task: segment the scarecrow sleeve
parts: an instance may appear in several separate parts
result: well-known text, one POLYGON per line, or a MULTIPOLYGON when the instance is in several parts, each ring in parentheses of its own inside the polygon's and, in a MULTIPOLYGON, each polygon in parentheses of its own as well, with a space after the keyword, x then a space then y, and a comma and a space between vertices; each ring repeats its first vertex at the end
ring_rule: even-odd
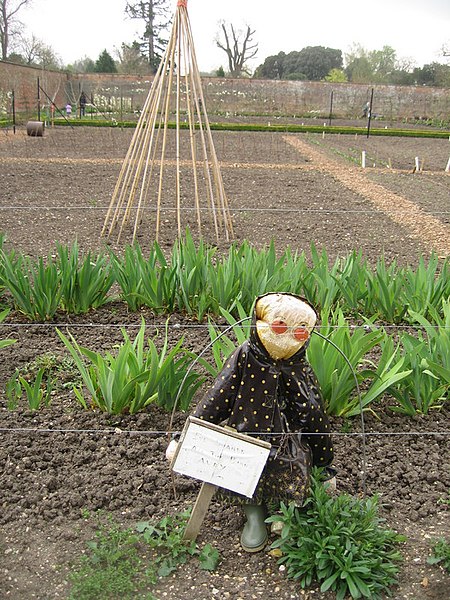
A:
POLYGON ((227 419, 230 415, 240 386, 242 370, 241 356, 243 346, 240 346, 226 361, 221 371, 216 378, 212 386, 207 392, 197 406, 193 416, 212 423, 218 424, 227 419))

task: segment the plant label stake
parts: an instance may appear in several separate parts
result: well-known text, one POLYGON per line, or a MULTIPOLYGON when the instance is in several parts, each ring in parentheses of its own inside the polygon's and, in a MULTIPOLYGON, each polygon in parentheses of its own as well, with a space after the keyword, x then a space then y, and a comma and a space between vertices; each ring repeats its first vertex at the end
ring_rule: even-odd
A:
POLYGON ((172 470, 180 474, 198 479, 204 482, 199 493, 184 535, 184 539, 195 540, 198 534, 212 498, 217 487, 221 487, 251 498, 253 494, 269 455, 271 444, 237 432, 232 428, 226 428, 212 424, 191 416, 187 420, 171 465, 172 470))

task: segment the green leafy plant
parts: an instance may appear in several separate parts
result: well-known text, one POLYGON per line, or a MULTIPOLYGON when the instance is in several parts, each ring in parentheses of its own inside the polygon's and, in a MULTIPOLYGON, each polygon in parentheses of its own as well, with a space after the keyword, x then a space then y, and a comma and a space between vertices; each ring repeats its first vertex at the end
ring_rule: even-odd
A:
POLYGON ((176 282, 176 302, 180 310, 189 314, 196 314, 199 321, 211 309, 212 301, 210 290, 208 270, 208 266, 211 262, 214 252, 214 248, 208 246, 202 241, 196 246, 189 231, 186 231, 184 240, 178 240, 175 244, 172 250, 171 267, 175 274, 176 282))
POLYGON ((423 258, 416 269, 399 267, 395 262, 388 264, 384 257, 380 258, 374 271, 360 253, 354 251, 331 264, 325 248, 320 251, 311 243, 309 259, 304 252, 294 252, 288 247, 278 256, 273 240, 266 249, 256 250, 248 241, 232 245, 226 255, 218 256, 215 247, 195 242, 187 229, 185 237, 175 242, 170 256, 166 256, 156 241, 145 258, 138 244, 126 247, 123 256, 109 252, 109 262, 103 254, 94 257, 89 253, 81 260, 76 242, 70 247, 57 246, 56 258, 32 260, 22 254, 6 253, 0 238, 0 293, 4 287, 12 295, 16 308, 34 320, 49 320, 60 307, 70 313, 84 312, 91 307, 95 308, 115 298, 110 293, 113 282, 117 282, 120 288, 120 297, 133 312, 146 305, 157 313, 172 313, 177 309, 202 321, 206 315, 218 316, 221 308, 237 316, 236 301, 248 312, 256 297, 267 292, 283 291, 302 295, 317 308, 328 311, 342 310, 344 314, 384 320, 395 323, 413 319, 408 311, 418 312, 431 321, 450 292, 449 260, 441 261, 434 254, 427 264, 423 258))
POLYGON ((22 395, 22 387, 19 380, 20 374, 18 369, 16 368, 12 376, 8 380, 6 384, 5 389, 7 400, 7 406, 8 410, 15 410, 17 407, 19 402, 22 395))
POLYGON ((28 257, 23 255, 16 258, 1 251, 0 258, 3 268, 3 274, 5 286, 11 294, 16 308, 34 321, 40 320, 44 321, 52 319, 59 308, 61 297, 61 276, 55 263, 50 259, 46 262, 41 257, 34 261, 28 257))
POLYGON ((142 251, 138 245, 126 246, 123 259, 111 252, 112 267, 115 278, 121 288, 121 297, 132 311, 136 311, 142 306, 148 306, 157 313, 174 311, 176 304, 176 290, 175 271, 167 262, 159 245, 155 241, 147 259, 143 256, 142 251))
POLYGON ((222 368, 225 361, 234 351, 238 345, 241 345, 244 341, 248 339, 250 332, 250 321, 247 317, 247 313, 242 306, 239 301, 236 301, 236 309, 238 313, 238 319, 222 308, 221 313, 231 327, 232 335, 228 335, 216 327, 210 319, 208 326, 208 330, 212 344, 212 352, 215 363, 215 366, 207 362, 202 363, 214 378, 222 368), (239 324, 238 321, 245 319, 243 323, 239 324))
MULTIPOLYGON (((240 290, 239 301, 248 313, 256 297, 267 292, 282 291, 295 291, 291 288, 297 281, 293 274, 288 272, 285 264, 286 260, 286 252, 278 258, 273 240, 267 248, 265 248, 258 252, 251 245, 248 241, 244 241, 239 248, 232 248, 231 251, 237 252, 238 263, 240 267, 240 290)), ((297 260, 290 261, 290 266, 297 264, 297 260)), ((222 307, 229 310, 231 307, 222 307)))
POLYGON ((312 267, 309 272, 308 277, 312 279, 312 285, 308 285, 304 279, 302 284, 305 289, 310 289, 305 293, 310 300, 317 308, 326 311, 330 310, 333 306, 337 306, 341 295, 340 286, 337 280, 342 279, 341 260, 338 258, 330 269, 329 264, 328 254, 324 248, 320 254, 312 243, 311 250, 312 267))
POLYGON ((411 416, 417 413, 426 414, 433 408, 440 408, 444 402, 448 400, 448 391, 450 387, 450 300, 442 302, 442 318, 436 309, 430 308, 435 325, 422 315, 413 311, 409 313, 413 321, 419 323, 423 328, 425 334, 419 330, 416 337, 407 333, 403 333, 400 338, 405 359, 405 364, 411 371, 410 375, 401 386, 391 391, 399 403, 391 409, 411 416))
POLYGON ((376 315, 391 323, 400 323, 404 318, 407 312, 408 305, 404 295, 404 285, 405 279, 404 270, 398 267, 395 261, 388 266, 383 256, 382 258, 378 260, 375 274, 367 277, 368 297, 370 304, 369 309, 371 315, 376 315))
MULTIPOLYGON (((2 339, 4 340, 0 340, 0 349, 9 346, 13 344, 18 340, 14 339, 2 339)), ((0 323, 2 323, 9 313, 9 309, 6 309, 0 312, 0 323)))
POLYGON ((362 379, 366 379, 368 383, 368 389, 362 392, 361 399, 361 407, 358 399, 353 397, 349 401, 346 416, 350 417, 361 413, 361 408, 365 409, 369 406, 371 408, 374 401, 379 398, 385 393, 389 393, 410 376, 411 370, 404 368, 405 360, 405 356, 400 356, 399 345, 395 347, 392 339, 385 334, 380 343, 381 350, 381 354, 376 365, 372 360, 365 359, 365 362, 371 365, 371 368, 366 368, 360 371, 359 375, 362 379))
MULTIPOLYGON (((183 338, 169 351, 168 347, 167 322, 163 346, 159 355, 155 343, 149 339, 145 348, 145 322, 143 318, 136 339, 131 340, 123 328, 122 333, 125 342, 120 344, 115 355, 108 352, 104 355, 79 345, 69 332, 69 339, 57 328, 57 333, 72 357, 79 371, 84 384, 91 397, 92 406, 110 414, 135 413, 152 403, 157 403, 164 407, 170 407, 176 397, 180 383, 185 374, 188 362, 193 359, 193 355, 182 348, 183 338), (86 358, 91 363, 88 368, 85 363, 86 358)), ((189 405, 193 395, 201 383, 199 375, 193 373, 184 383, 181 408, 185 410, 189 405)), ((84 408, 88 406, 81 389, 73 387, 76 397, 84 408)))
POLYGON ((417 413, 427 414, 431 408, 441 408, 446 398, 446 393, 449 387, 449 383, 442 380, 439 375, 435 374, 429 367, 433 366, 436 371, 440 369, 440 365, 431 365, 429 359, 429 348, 426 341, 409 334, 404 333, 401 337, 405 359, 405 363, 409 368, 411 375, 400 385, 390 391, 399 403, 390 407, 393 411, 412 416, 417 413))
POLYGON ((441 262, 437 254, 432 254, 427 264, 424 258, 420 257, 417 267, 414 269, 410 267, 406 270, 404 280, 404 294, 408 307, 409 316, 415 321, 414 313, 419 313, 424 318, 430 318, 438 310, 442 307, 442 300, 450 297, 450 262, 447 258, 441 266, 441 262))
POLYGON ((123 529, 109 517, 103 520, 99 518, 97 530, 94 539, 88 542, 88 552, 83 556, 70 575, 71 588, 69 596, 70 600, 92 600, 97 597, 106 600, 114 600, 118 598, 130 600, 140 593, 139 598, 156 599, 147 589, 157 581, 153 570, 141 556, 140 539, 132 529, 123 529))
POLYGON ((367 280, 371 272, 366 260, 363 259, 361 250, 360 252, 352 251, 345 259, 340 267, 339 272, 336 278, 336 283, 339 287, 341 295, 340 300, 341 308, 348 314, 356 316, 360 314, 366 315, 370 315, 370 301, 367 280))
POLYGON ((450 573, 450 543, 444 538, 440 538, 434 541, 432 549, 432 554, 427 560, 428 563, 433 565, 438 564, 442 566, 446 571, 450 573))
POLYGON ((327 484, 322 483, 316 469, 312 481, 311 492, 305 503, 304 507, 300 509, 293 505, 280 504, 280 513, 271 517, 266 521, 271 522, 281 521, 282 525, 281 537, 272 544, 272 548, 279 548, 283 554, 278 563, 286 565, 288 577, 298 580, 302 588, 309 587, 314 580, 321 583, 321 593, 330 590, 336 591, 336 600, 343 600, 347 594, 356 599, 363 597, 372 599, 381 598, 395 582, 401 556, 396 545, 405 539, 395 532, 382 527, 382 521, 377 515, 377 496, 363 500, 344 494, 332 497, 327 490, 327 484))
MULTIPOLYGON (((347 322, 341 310, 331 313, 322 310, 320 332, 325 338, 313 335, 307 350, 307 355, 319 381, 328 414, 342 416, 359 413, 359 401, 351 398, 357 384, 353 372, 357 373, 359 366, 367 353, 383 340, 385 333, 380 329, 371 329, 367 331, 362 327, 351 329, 347 322), (346 356, 349 362, 342 356, 341 351, 346 356)), ((356 376, 361 378, 360 374, 356 376)))
POLYGON ((29 382, 23 377, 19 375, 19 371, 17 368, 14 373, 7 383, 6 388, 6 392, 8 400, 8 408, 12 409, 16 408, 21 397, 25 393, 30 410, 39 410, 42 405, 49 406, 51 399, 51 394, 53 389, 52 380, 49 375, 45 384, 44 382, 44 369, 39 369, 33 382, 29 382))
POLYGON ((78 243, 74 242, 70 248, 57 244, 57 260, 56 264, 61 276, 60 286, 61 306, 65 311, 71 314, 78 314, 87 312, 90 308, 98 308, 111 300, 108 295, 110 289, 114 281, 114 276, 111 271, 111 267, 107 260, 106 256, 101 254, 93 258, 89 251, 83 260, 79 255, 78 243))
POLYGON ((157 552, 154 561, 157 566, 157 575, 162 576, 167 576, 177 569, 179 565, 185 564, 190 556, 197 556, 202 569, 212 571, 216 569, 220 559, 218 551, 209 544, 205 545, 200 551, 195 541, 184 540, 183 536, 190 513, 186 512, 172 516, 165 516, 158 523, 143 522, 138 523, 136 528, 148 545, 157 552))

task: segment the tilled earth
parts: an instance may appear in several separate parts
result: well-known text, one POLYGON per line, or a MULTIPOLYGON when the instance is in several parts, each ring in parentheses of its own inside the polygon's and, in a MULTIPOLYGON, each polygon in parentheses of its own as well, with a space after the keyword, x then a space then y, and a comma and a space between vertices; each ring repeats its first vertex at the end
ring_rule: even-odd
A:
MULTIPOLYGON (((93 520, 85 518, 85 511, 104 510, 125 526, 180 511, 193 505, 199 488, 198 482, 177 477, 175 498, 172 479, 164 456, 169 416, 154 408, 135 416, 112 417, 80 409, 70 389, 60 387, 50 406, 34 413, 21 406, 14 411, 6 410, 5 383, 16 367, 23 368, 46 352, 63 363, 64 351, 54 326, 68 327, 80 343, 96 350, 110 350, 122 339, 120 325, 133 335, 144 315, 151 337, 165 321, 145 310, 131 315, 119 301, 82 317, 59 315, 53 324, 33 324, 12 312, 0 335, 17 339, 18 343, 2 350, 0 434, 1 542, 0 597, 21 600, 66 598, 69 590, 68 575, 93 534, 93 520)), ((308 253, 311 243, 327 250, 331 260, 357 248, 373 263, 383 254, 388 259, 415 266, 421 254, 427 256, 434 250, 445 257, 449 242, 450 177, 444 171, 449 152, 448 141, 389 138, 356 139, 343 136, 287 136, 283 134, 213 132, 233 219, 235 242, 247 240, 262 248, 273 239, 280 252, 287 246, 308 253), (407 218, 400 224, 388 206, 379 203, 372 182, 383 188, 411 216, 411 202, 420 210, 421 229, 407 218), (371 159, 365 171, 354 164, 363 148, 371 159), (422 162, 423 171, 413 172, 416 155, 422 162)), ((365 417, 366 437, 362 439, 359 419, 348 422, 332 419, 339 492, 380 494, 380 512, 387 525, 408 536, 401 550, 404 558, 394 599, 448 599, 449 576, 440 567, 427 565, 432 539, 450 535, 448 496, 450 488, 448 407, 424 417, 406 418, 390 411, 388 399, 365 417), (362 462, 364 441, 367 463, 362 462)), ((43 138, 1 132, 0 155, 2 227, 8 246, 35 256, 54 254, 55 242, 72 243, 76 237, 82 250, 97 250, 105 246, 100 234, 108 205, 131 137, 131 131, 57 128, 47 130, 43 138)), ((238 539, 243 521, 240 511, 213 500, 202 528, 199 543, 214 543, 223 557, 216 573, 201 572, 194 560, 156 586, 156 597, 177 600, 192 596, 199 599, 334 598, 332 593, 321 594, 316 587, 306 591, 287 579, 268 550, 251 556, 241 552, 238 539)), ((184 336, 186 346, 198 352, 208 343, 207 327, 176 314, 170 320, 171 343, 184 336)), ((176 233, 172 210, 168 207, 159 239, 163 249, 171 249, 176 233)), ((137 239, 145 249, 153 243, 155 227, 151 210, 145 214, 137 239)), ((231 242, 215 241, 205 221, 204 237, 225 252, 231 242)), ((174 427, 180 430, 187 415, 177 413, 174 427)), ((175 178, 168 168, 167 194, 175 178)), ((127 239, 109 245, 119 252, 127 239)), ((71 374, 66 371, 64 383, 70 382, 71 374)), ((192 218, 187 210, 186 227, 192 218)))

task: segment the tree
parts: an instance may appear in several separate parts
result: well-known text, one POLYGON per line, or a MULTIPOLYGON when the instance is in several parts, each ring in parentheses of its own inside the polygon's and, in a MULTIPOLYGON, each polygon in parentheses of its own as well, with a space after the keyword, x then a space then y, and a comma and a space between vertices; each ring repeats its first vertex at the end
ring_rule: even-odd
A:
POLYGON ((254 74, 254 78, 271 79, 283 79, 284 66, 284 62, 286 55, 284 52, 281 52, 276 55, 268 56, 263 63, 257 67, 254 74))
POLYGON ((27 5, 31 4, 32 0, 0 0, 0 32, 1 54, 1 60, 7 60, 10 46, 13 39, 20 35, 20 23, 17 18, 17 16, 21 9, 27 5))
POLYGON ((315 81, 323 80, 328 73, 333 69, 341 69, 343 65, 342 51, 338 49, 327 48, 322 46, 310 46, 302 49, 299 53, 297 63, 297 70, 305 74, 308 80, 315 81))
POLYGON ((95 72, 96 63, 89 57, 86 56, 77 60, 73 64, 67 65, 66 69, 72 72, 79 73, 91 73, 95 72))
POLYGON ((386 45, 380 50, 376 50, 369 52, 369 60, 376 78, 383 82, 389 82, 389 77, 396 69, 397 60, 396 51, 391 47, 386 45))
POLYGON ((268 57, 263 64, 258 67, 255 72, 255 76, 276 79, 304 80, 306 79, 316 81, 322 80, 329 74, 332 69, 342 69, 343 63, 342 54, 341 50, 316 46, 314 47, 306 47, 299 51, 293 51, 287 54, 281 52, 275 56, 268 57))
POLYGON ((124 73, 140 74, 141 75, 149 72, 149 65, 146 59, 142 54, 140 48, 140 44, 135 41, 130 44, 122 43, 120 50, 116 51, 118 59, 118 63, 117 67, 119 72, 124 73))
POLYGON ((145 29, 143 35, 139 44, 142 52, 146 57, 152 73, 156 72, 163 53, 167 44, 167 40, 162 37, 162 33, 167 30, 171 22, 168 0, 149 0, 135 2, 127 1, 125 11, 130 18, 143 20, 145 24, 145 29))
POLYGON ((56 70, 61 68, 61 61, 52 48, 34 35, 34 34, 30 37, 22 36, 17 46, 19 52, 23 59, 23 64, 34 66, 39 66, 45 69, 54 69, 56 70))
POLYGON ((412 73, 414 66, 412 59, 398 59, 395 50, 391 47, 386 45, 380 50, 375 50, 369 51, 357 44, 346 56, 346 73, 350 81, 357 83, 403 83, 412 82, 412 73))
POLYGON ((340 83, 346 82, 348 81, 347 77, 345 73, 342 69, 333 68, 330 71, 324 79, 329 82, 340 83))
POLYGON ((51 46, 48 45, 41 42, 40 46, 39 46, 36 64, 44 69, 50 69, 57 70, 61 68, 62 64, 60 59, 54 51, 51 46))
POLYGON ((110 54, 105 49, 99 56, 95 64, 95 72, 100 73, 113 73, 117 72, 116 64, 110 54))
POLYGON ((222 40, 219 33, 216 38, 216 45, 226 53, 228 60, 229 73, 231 77, 239 77, 243 74, 249 74, 249 70, 246 63, 258 53, 258 44, 253 42, 253 36, 255 32, 251 30, 250 26, 246 25, 246 31, 235 30, 232 24, 227 25, 225 22, 220 22, 223 38, 222 40))
POLYGON ((424 65, 421 69, 419 68, 414 69, 413 74, 414 81, 419 85, 423 85, 441 87, 450 87, 450 66, 436 62, 424 65))

